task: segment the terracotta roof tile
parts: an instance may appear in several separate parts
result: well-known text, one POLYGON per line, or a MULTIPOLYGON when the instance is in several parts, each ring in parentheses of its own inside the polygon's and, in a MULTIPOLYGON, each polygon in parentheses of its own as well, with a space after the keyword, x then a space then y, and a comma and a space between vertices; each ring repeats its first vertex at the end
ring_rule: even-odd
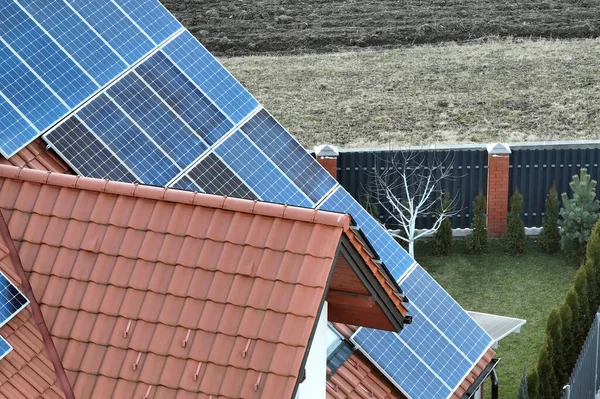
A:
POLYGON ((0 156, 0 164, 11 165, 39 170, 44 170, 61 173, 72 173, 71 168, 55 154, 53 150, 45 148, 48 147, 40 137, 29 144, 18 152, 8 160, 0 156))
POLYGON ((30 279, 76 397, 142 397, 149 391, 149 398, 222 397, 268 398, 290 397, 295 386, 341 235, 349 229, 349 216, 323 212, 149 187, 109 183, 99 180, 63 176, 0 166, 0 202, 19 246, 24 267, 31 275, 30 279), (37 201, 19 201, 22 192, 37 196, 37 201))
MULTIPOLYGON (((58 386, 58 379, 53 364, 49 359, 47 350, 32 310, 37 304, 29 289, 29 283, 24 284, 25 274, 15 262, 12 243, 6 241, 8 230, 3 218, 0 218, 0 270, 17 286, 29 297, 31 304, 22 310, 12 319, 0 329, 0 335, 8 341, 14 349, 0 361, 0 396, 12 399, 23 398, 66 398, 62 388, 58 386)), ((23 218, 16 215, 15 220, 25 221, 30 218, 23 218)))

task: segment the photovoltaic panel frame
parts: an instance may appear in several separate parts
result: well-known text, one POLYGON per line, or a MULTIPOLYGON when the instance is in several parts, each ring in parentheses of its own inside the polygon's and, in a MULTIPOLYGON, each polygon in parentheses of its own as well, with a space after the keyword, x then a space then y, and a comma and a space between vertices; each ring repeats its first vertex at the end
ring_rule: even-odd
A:
POLYGON ((0 360, 2 360, 7 354, 11 352, 13 348, 12 347, 1 335, 0 337, 0 360))
POLYGON ((29 301, 9 279, 0 270, 0 327, 4 326, 7 323, 18 313, 29 304, 29 301))

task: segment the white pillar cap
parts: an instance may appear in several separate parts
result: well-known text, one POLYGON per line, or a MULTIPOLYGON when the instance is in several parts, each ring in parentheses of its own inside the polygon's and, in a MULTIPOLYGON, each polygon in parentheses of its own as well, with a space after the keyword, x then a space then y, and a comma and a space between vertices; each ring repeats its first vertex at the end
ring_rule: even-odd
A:
POLYGON ((499 143, 493 143, 487 145, 487 150, 489 154, 494 155, 504 155, 512 153, 510 148, 507 144, 499 143))
POLYGON ((339 155, 339 151, 337 147, 332 145, 330 145, 324 144, 326 145, 321 145, 314 147, 315 155, 318 157, 338 157, 339 155))

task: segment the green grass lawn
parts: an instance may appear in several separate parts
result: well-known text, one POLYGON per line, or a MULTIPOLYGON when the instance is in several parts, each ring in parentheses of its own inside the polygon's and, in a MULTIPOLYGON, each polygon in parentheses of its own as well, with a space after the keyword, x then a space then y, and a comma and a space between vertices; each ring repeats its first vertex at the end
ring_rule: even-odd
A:
POLYGON ((508 336, 500 342, 496 357, 502 358, 498 371, 501 398, 516 398, 522 371, 524 364, 528 369, 535 366, 538 353, 545 336, 545 328, 548 315, 553 308, 562 304, 574 276, 575 268, 563 255, 545 255, 539 251, 535 242, 528 241, 525 255, 514 257, 505 255, 498 241, 493 242, 488 254, 480 256, 464 254, 464 242, 458 239, 455 243, 455 255, 441 258, 429 255, 429 247, 426 243, 417 248, 416 258, 446 290, 461 304, 464 309, 526 319, 527 323, 522 328, 520 334, 508 336))

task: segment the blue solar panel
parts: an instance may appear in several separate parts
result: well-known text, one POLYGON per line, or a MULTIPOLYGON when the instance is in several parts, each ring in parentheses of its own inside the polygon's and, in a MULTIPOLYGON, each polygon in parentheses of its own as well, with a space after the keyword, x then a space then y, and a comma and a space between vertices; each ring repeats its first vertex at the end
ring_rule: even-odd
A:
POLYGON ((409 397, 413 399, 437 399, 446 398, 452 393, 452 389, 446 384, 424 363, 418 357, 398 334, 379 330, 360 328, 352 338, 353 342, 363 349, 368 357, 409 397))
POLYGON ((163 7, 161 3, 157 1, 137 0, 114 0, 146 34, 151 37, 155 44, 161 43, 181 28, 181 24, 163 7))
POLYGON ((189 165, 195 160, 208 148, 207 144, 168 107, 136 74, 128 74, 109 88, 107 92, 120 107, 143 129, 152 137, 157 144, 183 168, 189 165))
POLYGON ((250 138, 276 165, 316 203, 326 195, 337 183, 329 173, 323 169, 287 131, 265 110, 261 110, 244 124, 242 129, 250 138))
POLYGON ((307 207, 312 207, 313 203, 295 186, 270 162, 268 158, 257 149, 248 138, 238 131, 222 143, 215 151, 261 198, 274 202, 307 207))
POLYGON ((132 183, 141 181, 138 177, 133 174, 106 146, 83 125, 77 117, 72 117, 62 123, 54 130, 48 133, 47 140, 51 142, 55 151, 72 165, 78 173, 84 176, 132 183))
POLYGON ((0 336, 0 360, 4 358, 7 354, 11 352, 13 348, 12 347, 4 338, 0 336))
MULTIPOLYGON (((68 111, 67 107, 34 75, 4 43, 0 42, 0 90, 10 101, 16 107, 32 122, 37 129, 42 130, 51 125, 68 111)), ((35 136, 28 138, 28 141, 32 140, 35 136)), ((5 118, 1 114, 0 118, 5 118)))
POLYGON ((471 362, 476 362, 491 345, 492 339, 450 296, 421 266, 417 266, 406 278, 401 284, 402 288, 410 299, 413 308, 426 315, 456 347, 460 349, 471 362))
POLYGON ((150 40, 115 4, 110 1, 102 0, 66 0, 100 35, 107 42, 130 64, 135 63, 153 49, 155 46, 150 40))
POLYGON ((9 321, 29 303, 29 301, 6 277, 1 271, 0 274, 0 328, 9 321))
POLYGON ((186 176, 183 176, 182 178, 172 185, 172 187, 178 189, 183 190, 200 192, 202 191, 191 179, 186 176))
POLYGON ((68 106, 73 107, 79 104, 89 96, 94 93, 99 86, 88 77, 78 65, 74 63, 30 17, 17 5, 13 2, 4 4, 0 10, 0 35, 3 39, 37 74, 42 79, 57 93, 68 106))
POLYGON ((20 3, 50 35, 101 85, 104 85, 126 69, 127 65, 108 45, 105 41, 94 32, 91 27, 86 24, 74 10, 61 0, 28 0, 20 3))
POLYGON ((25 120, 4 98, 0 96, 0 143, 3 143, 0 147, 0 153, 7 158, 14 152, 18 151, 22 144, 30 140, 38 134, 38 131, 25 120))
POLYGON ((344 188, 340 187, 334 191, 320 207, 320 209, 339 212, 347 213, 351 215, 363 232, 379 256, 383 261, 393 277, 397 280, 403 276, 409 269, 415 261, 408 254, 387 232, 378 222, 374 220, 354 198, 344 188))
POLYGON ((410 311, 413 316, 413 323, 398 334, 380 332, 369 329, 360 329, 353 338, 363 351, 370 356, 391 347, 399 346, 398 341, 412 352, 413 356, 402 364, 398 361, 383 358, 376 362, 385 372, 407 366, 410 370, 399 374, 392 379, 411 397, 415 399, 436 397, 445 398, 456 389, 483 354, 492 343, 491 337, 478 325, 467 314, 418 264, 401 284, 405 294, 410 298, 410 311), (411 390, 409 382, 416 383, 420 380, 422 385, 430 382, 431 376, 423 374, 417 369, 424 364, 439 382, 437 384, 449 389, 444 396, 430 396, 429 392, 419 389, 411 390))
POLYGON ((136 72, 179 114, 185 122, 189 124, 206 142, 212 145, 229 131, 234 126, 221 111, 163 54, 159 52, 151 57, 136 68, 136 72))
POLYGON ((239 123, 259 105, 254 98, 189 32, 185 31, 164 47, 163 52, 171 58, 200 88, 234 123, 239 123))
POLYGON ((153 185, 164 186, 181 171, 118 107, 104 94, 96 98, 76 114, 87 127, 97 136, 122 160, 130 167, 143 183, 153 185))

